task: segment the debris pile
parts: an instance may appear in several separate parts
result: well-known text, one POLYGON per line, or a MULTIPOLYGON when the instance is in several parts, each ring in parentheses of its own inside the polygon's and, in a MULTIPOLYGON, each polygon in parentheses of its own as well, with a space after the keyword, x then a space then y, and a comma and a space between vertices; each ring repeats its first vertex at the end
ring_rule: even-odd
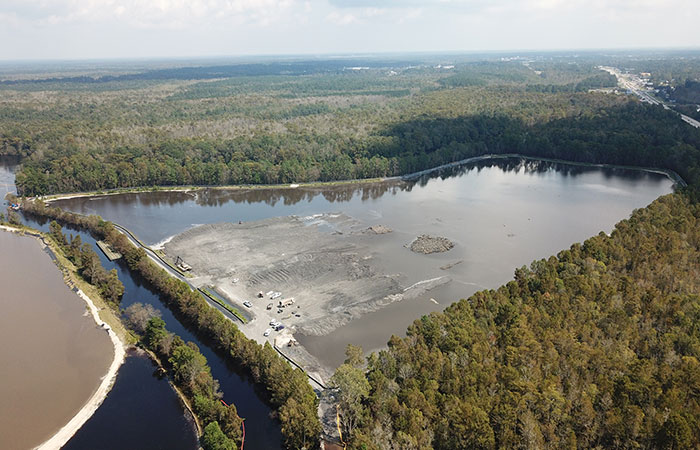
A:
POLYGON ((365 232, 368 234, 378 234, 376 235, 386 234, 392 232, 393 230, 383 225, 375 225, 368 227, 365 232))
POLYGON ((448 238, 425 235, 421 235, 411 242, 409 247, 412 252, 426 254, 448 251, 454 247, 454 243, 447 239, 448 238))

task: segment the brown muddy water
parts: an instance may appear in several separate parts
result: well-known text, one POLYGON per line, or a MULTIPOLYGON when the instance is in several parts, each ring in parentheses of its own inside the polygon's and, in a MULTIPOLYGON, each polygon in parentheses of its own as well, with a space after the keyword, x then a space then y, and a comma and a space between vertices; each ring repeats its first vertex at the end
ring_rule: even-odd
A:
POLYGON ((65 285, 60 272, 36 239, 0 230, 0 334, 0 448, 5 450, 31 448, 42 443, 56 432, 76 414, 97 388, 114 356, 113 347, 106 332, 98 328, 91 316, 86 315, 86 304, 65 285))
POLYGON ((99 215, 129 228, 144 241, 153 244, 200 224, 223 222, 251 221, 290 215, 309 218, 312 224, 315 214, 343 213, 368 226, 381 224, 393 229, 392 233, 377 237, 373 250, 375 260, 387 274, 400 274, 405 285, 441 276, 450 277, 450 282, 417 298, 398 302, 354 320, 324 336, 298 336, 300 342, 324 363, 334 367, 343 361, 345 344, 352 343, 369 350, 384 346, 392 334, 402 335, 414 319, 434 311, 440 311, 455 301, 469 296, 478 290, 494 288, 512 279, 514 269, 539 258, 545 258, 602 231, 610 232, 618 221, 627 218, 634 209, 646 206, 659 196, 672 192, 673 183, 667 176, 642 171, 579 166, 511 158, 467 164, 459 168, 431 174, 409 182, 394 181, 381 183, 318 187, 236 190, 205 189, 194 192, 159 192, 70 199, 56 202, 57 206, 78 212, 99 215), (404 246, 423 233, 449 238, 456 246, 446 253, 428 255, 414 254, 404 246))

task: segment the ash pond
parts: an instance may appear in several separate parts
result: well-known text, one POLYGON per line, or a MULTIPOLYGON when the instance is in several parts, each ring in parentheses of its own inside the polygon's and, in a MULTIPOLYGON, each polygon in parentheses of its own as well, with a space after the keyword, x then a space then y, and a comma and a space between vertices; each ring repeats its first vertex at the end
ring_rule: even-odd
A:
MULTIPOLYGON (((294 292, 295 286, 304 286, 304 270, 293 267, 294 260, 306 265, 319 255, 305 232, 298 232, 299 220, 319 233, 334 235, 318 237, 316 242, 339 253, 346 251, 347 265, 354 270, 363 270, 363 263, 369 267, 367 275, 400 293, 418 286, 413 295, 397 295, 374 303, 382 308, 353 308, 374 295, 357 289, 338 290, 338 296, 328 291, 326 305, 314 305, 321 310, 299 308, 291 315, 286 308, 278 317, 287 325, 297 329, 296 338, 315 357, 330 369, 343 362, 345 344, 352 343, 371 351, 384 346, 392 334, 404 335, 407 326, 422 315, 441 310, 451 303, 482 289, 495 288, 512 278, 514 269, 539 258, 544 258, 600 232, 608 232, 634 210, 673 190, 673 182, 664 175, 642 171, 578 166, 514 158, 502 158, 472 163, 427 175, 412 181, 392 181, 324 187, 307 187, 263 189, 204 189, 180 192, 154 192, 56 200, 56 206, 86 214, 96 214, 129 228, 143 241, 164 246, 171 257, 184 250, 185 240, 173 236, 203 224, 228 223, 250 226, 276 224, 268 220, 286 216, 283 222, 292 224, 304 245, 280 235, 276 244, 258 248, 251 241, 247 255, 232 259, 219 268, 219 261, 207 261, 208 266, 197 267, 196 248, 191 248, 193 271, 202 276, 201 282, 215 284, 225 279, 228 286, 219 286, 232 297, 259 291, 282 291, 283 297, 295 297, 300 304, 310 303, 315 288, 294 292), (455 246, 444 252, 425 254, 412 252, 408 247, 421 235, 444 237, 455 246), (380 225, 392 232, 364 235, 357 233, 380 225), (270 265, 255 252, 268 253, 278 258, 270 265), (343 248, 342 240, 355 241, 343 248)), ((255 314, 258 300, 234 297, 234 301, 252 300, 255 314)), ((211 240, 208 249, 226 248, 211 240)))

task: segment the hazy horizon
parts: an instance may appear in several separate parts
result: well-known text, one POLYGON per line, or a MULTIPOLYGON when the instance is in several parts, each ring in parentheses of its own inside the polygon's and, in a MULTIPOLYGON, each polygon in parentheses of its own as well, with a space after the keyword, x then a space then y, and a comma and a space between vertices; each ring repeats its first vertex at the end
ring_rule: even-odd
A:
POLYGON ((425 53, 489 53, 559 51, 622 51, 627 50, 700 49, 700 35, 695 30, 700 14, 700 4, 687 0, 653 1, 649 0, 608 2, 601 0, 585 1, 543 0, 390 0, 374 3, 364 0, 65 0, 5 0, 0 5, 0 39, 9 44, 0 48, 0 61, 168 59, 312 56, 425 53))
POLYGON ((480 50, 447 51, 439 50, 414 51, 361 52, 293 53, 224 54, 216 55, 179 55, 165 56, 159 55, 137 56, 93 57, 79 58, 38 58, 0 59, 0 65, 54 63, 84 63, 157 62, 234 62, 238 63, 263 61, 267 60, 274 61, 286 60, 295 61, 304 61, 316 59, 386 59, 390 58, 405 59, 412 57, 442 56, 447 57, 483 57, 546 55, 546 54, 573 56, 578 53, 585 54, 603 54, 620 55, 629 53, 633 55, 649 55, 657 52, 665 54, 674 53, 700 53, 700 45, 693 47, 674 47, 582 48, 520 49, 516 48, 490 51, 480 50))

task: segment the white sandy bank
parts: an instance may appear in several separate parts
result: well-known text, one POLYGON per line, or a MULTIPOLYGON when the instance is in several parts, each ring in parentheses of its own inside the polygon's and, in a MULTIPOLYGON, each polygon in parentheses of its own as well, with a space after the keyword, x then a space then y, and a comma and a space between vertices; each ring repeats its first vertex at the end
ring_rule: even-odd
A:
MULTIPOLYGON (((92 316, 97 325, 105 329, 114 347, 114 358, 108 370, 97 389, 82 408, 78 411, 74 417, 53 436, 42 444, 34 448, 44 450, 59 449, 68 442, 71 438, 93 414, 102 403, 111 389, 115 380, 119 368, 125 359, 126 348, 114 331, 99 317, 98 310, 93 302, 82 290, 78 289, 77 294, 85 301, 92 316)), ((18 233, 23 232, 20 229, 9 226, 0 225, 1 230, 18 233)))
POLYGON ((71 438, 95 412, 102 403, 111 389, 116 377, 119 368, 124 361, 126 352, 124 346, 114 331, 106 323, 102 321, 98 314, 98 310, 90 298, 80 290, 76 292, 87 304, 93 318, 98 325, 106 329, 113 344, 115 356, 106 374, 97 389, 86 403, 68 423, 64 426, 52 437, 36 448, 44 450, 55 449, 59 449, 68 442, 71 438))

